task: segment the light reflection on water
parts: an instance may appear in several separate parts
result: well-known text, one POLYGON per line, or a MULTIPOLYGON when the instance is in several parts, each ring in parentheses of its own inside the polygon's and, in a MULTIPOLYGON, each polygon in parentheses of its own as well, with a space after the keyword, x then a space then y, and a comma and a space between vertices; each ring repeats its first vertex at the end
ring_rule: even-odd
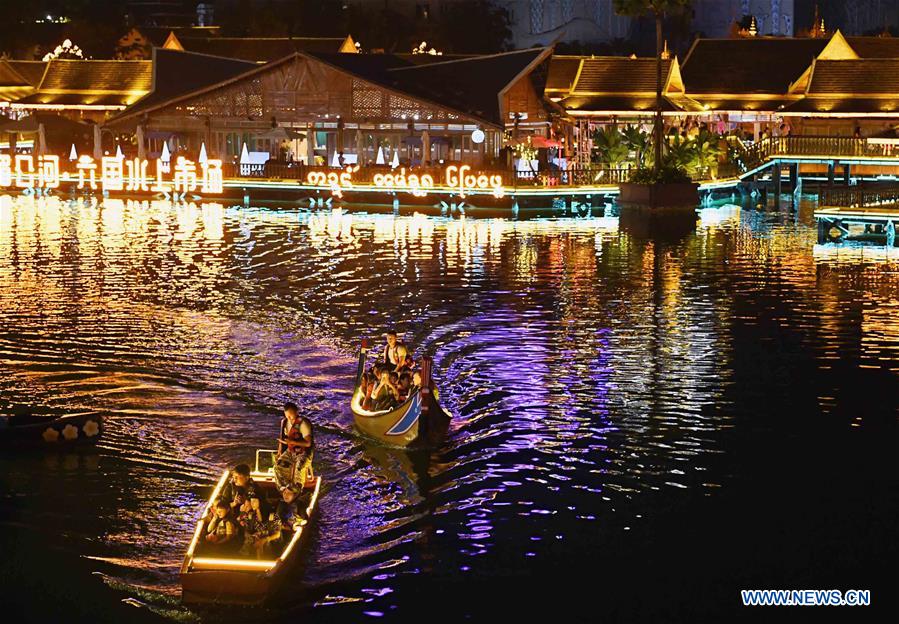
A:
POLYGON ((655 506, 676 504, 684 491, 711 495, 736 477, 727 462, 727 439, 764 400, 813 399, 822 414, 847 412, 846 383, 863 383, 889 394, 899 371, 899 257, 883 248, 818 246, 805 203, 796 217, 727 206, 702 208, 696 231, 673 239, 647 238, 621 228, 617 217, 517 221, 234 208, 216 204, 0 198, 0 211, 0 408, 23 403, 63 409, 92 408, 109 415, 108 433, 93 454, 19 458, 2 469, 8 523, 38 529, 67 518, 62 549, 85 557, 117 587, 152 589, 150 601, 171 609, 178 591, 177 570, 208 483, 225 467, 272 443, 281 402, 295 399, 318 426, 319 469, 328 482, 302 582, 309 592, 298 602, 325 610, 361 604, 352 614, 397 609, 421 586, 401 579, 467 574, 489 579, 497 562, 526 568, 564 558, 590 524, 610 539, 653 516, 655 506), (377 447, 356 437, 347 410, 358 337, 378 334, 395 320, 408 339, 433 354, 443 400, 455 417, 447 444, 430 457, 377 447), (791 384, 791 366, 806 386, 791 384))

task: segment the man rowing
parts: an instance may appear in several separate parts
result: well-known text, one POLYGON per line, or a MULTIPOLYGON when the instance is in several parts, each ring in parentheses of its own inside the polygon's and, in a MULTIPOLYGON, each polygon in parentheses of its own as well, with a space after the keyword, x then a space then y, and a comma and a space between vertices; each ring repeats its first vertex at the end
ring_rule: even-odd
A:
POLYGON ((278 441, 278 456, 275 462, 274 471, 275 480, 280 488, 294 485, 300 488, 304 486, 311 471, 311 466, 314 450, 314 440, 311 422, 306 418, 299 415, 297 405, 291 401, 284 405, 284 417, 281 422, 280 433, 278 441))

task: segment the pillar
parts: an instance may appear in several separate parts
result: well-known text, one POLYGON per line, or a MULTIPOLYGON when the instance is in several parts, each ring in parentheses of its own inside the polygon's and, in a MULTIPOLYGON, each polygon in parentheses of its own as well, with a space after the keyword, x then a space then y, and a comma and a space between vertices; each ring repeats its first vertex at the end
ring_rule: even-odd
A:
POLYGON ((361 128, 357 128, 355 138, 356 144, 357 164, 362 167, 365 163, 364 150, 364 139, 363 134, 361 128))
POLYGON ((431 161, 430 152, 430 138, 428 130, 423 130, 421 136, 422 145, 421 152, 421 161, 422 166, 426 166, 431 161))
POLYGON ((791 189, 794 193, 798 189, 799 170, 799 163, 792 163, 789 167, 790 183, 791 189))
POLYGON ((835 166, 833 162, 828 164, 828 185, 833 185, 835 180, 835 166))
POLYGON ((843 182, 847 187, 850 183, 850 164, 847 163, 843 165, 843 182))
POLYGON ((779 202, 781 194, 781 165, 779 161, 775 161, 773 168, 774 193, 775 197, 775 202, 779 202))
POLYGON ((102 142, 101 129, 99 124, 95 124, 93 130, 93 154, 94 160, 99 162, 102 157, 102 142))
POLYGON ((313 123, 307 125, 307 138, 306 142, 307 146, 307 165, 311 166, 315 165, 314 153, 315 147, 315 125, 313 123))
MULTIPOLYGON (((139 124, 136 128, 137 156, 138 158, 143 160, 146 159, 146 148, 144 134, 144 130, 143 126, 139 124)), ((208 144, 207 147, 208 150, 208 144)))

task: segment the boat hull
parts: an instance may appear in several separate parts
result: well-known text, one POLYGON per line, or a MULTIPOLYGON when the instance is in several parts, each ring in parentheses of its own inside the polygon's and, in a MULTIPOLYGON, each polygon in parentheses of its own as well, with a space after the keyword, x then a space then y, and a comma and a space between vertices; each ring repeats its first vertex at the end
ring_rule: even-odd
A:
POLYGON ((417 391, 405 402, 393 410, 378 412, 370 412, 361 408, 362 392, 357 388, 351 404, 356 426, 364 434, 382 443, 393 446, 409 448, 429 448, 439 445, 445 437, 450 423, 450 418, 442 408, 433 393, 423 394, 417 391))
POLYGON ((0 429, 0 445, 8 447, 51 448, 65 448, 96 443, 103 431, 103 417, 90 411, 62 416, 57 418, 48 418, 33 416, 13 416, 10 424, 0 429))
MULTIPOLYGON (((321 477, 315 477, 306 486, 312 493, 306 511, 309 521, 305 526, 298 528, 275 560, 259 560, 250 558, 206 556, 199 552, 199 539, 205 526, 204 519, 198 521, 194 535, 181 569, 182 601, 186 604, 238 604, 249 605, 265 603, 275 593, 295 566, 316 510, 321 487, 321 477)), ((252 476, 257 485, 277 491, 272 474, 254 472, 252 476)), ((203 515, 205 519, 228 477, 227 471, 222 477, 211 495, 203 515)))

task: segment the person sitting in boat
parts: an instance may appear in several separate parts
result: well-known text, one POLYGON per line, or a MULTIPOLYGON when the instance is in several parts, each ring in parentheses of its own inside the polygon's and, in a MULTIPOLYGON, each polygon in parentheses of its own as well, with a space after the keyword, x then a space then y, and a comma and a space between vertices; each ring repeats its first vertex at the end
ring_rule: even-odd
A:
POLYGON ((385 335, 386 337, 386 344, 383 351, 382 360, 385 365, 395 368, 397 364, 397 354, 396 352, 398 343, 397 340, 398 336, 396 330, 388 330, 385 335))
POLYGON ((282 499, 278 504, 275 515, 280 524, 283 531, 294 531, 298 528, 306 524, 308 520, 302 498, 299 494, 301 489, 294 485, 281 488, 282 499))
POLYGON ((205 541, 219 549, 225 549, 237 539, 238 533, 236 526, 232 518, 230 504, 219 498, 215 503, 213 509, 213 517, 209 522, 206 530, 205 541))
POLYGON ((372 395, 378 383, 378 378, 374 372, 369 371, 364 373, 362 379, 362 406, 364 410, 373 410, 372 395))
POLYGON ((379 382, 372 393, 372 407, 376 410, 385 410, 390 409, 398 403, 399 394, 395 384, 391 379, 391 374, 396 375, 383 368, 381 370, 379 382))
POLYGON ((242 505, 237 519, 237 523, 243 534, 243 545, 240 551, 241 555, 252 555, 261 558, 267 545, 272 541, 280 536, 280 527, 278 523, 272 521, 265 508, 264 500, 254 491, 242 505))
POLYGON ((399 392, 399 399, 400 403, 405 402, 411 393, 412 383, 412 374, 408 371, 403 371, 399 376, 398 390, 399 392))
POLYGON ((393 369, 395 372, 399 373, 412 369, 414 365, 414 361, 405 344, 400 343, 397 346, 395 351, 396 355, 396 364, 393 369))
POLYGON ((224 487, 220 499, 228 503, 233 513, 237 512, 250 496, 256 494, 257 490, 257 486, 250 476, 250 467, 246 464, 238 464, 231 470, 231 477, 224 487))
POLYGON ((311 421, 298 415, 298 406, 291 401, 284 405, 284 418, 281 423, 281 432, 278 442, 278 456, 275 462, 274 471, 275 480, 279 487, 297 484, 301 489, 306 482, 314 451, 314 439, 311 421))
POLYGON ((410 389, 410 393, 419 390, 421 387, 422 380, 420 372, 412 372, 412 384, 410 389))

